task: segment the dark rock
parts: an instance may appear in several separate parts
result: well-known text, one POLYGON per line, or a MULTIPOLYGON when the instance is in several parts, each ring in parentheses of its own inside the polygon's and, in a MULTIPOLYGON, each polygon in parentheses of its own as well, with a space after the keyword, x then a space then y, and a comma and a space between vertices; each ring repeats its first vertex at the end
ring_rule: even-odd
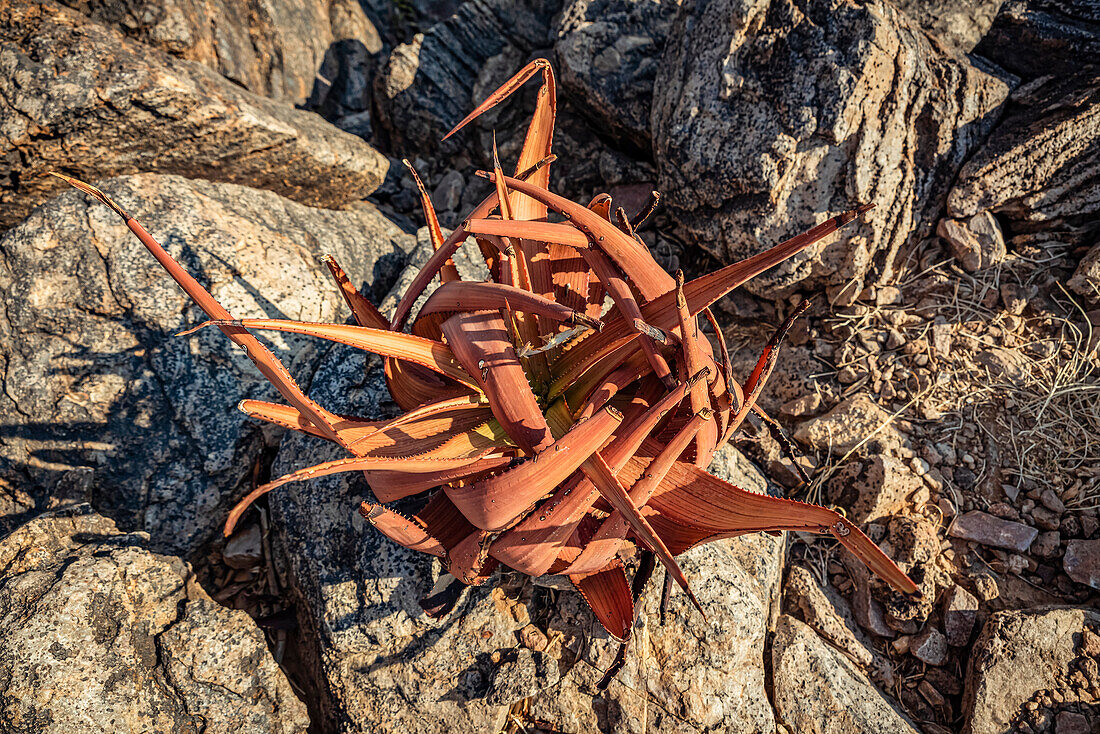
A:
POLYGON ((948 213, 955 218, 971 217, 990 211, 1015 233, 1041 232, 1064 243, 1092 244, 1097 234, 1100 206, 1100 75, 1079 74, 1066 77, 1046 77, 1017 90, 1004 117, 990 136, 963 167, 948 198, 948 213))
POLYGON ((268 651, 264 637, 244 611, 226 609, 210 600, 194 581, 189 567, 177 558, 153 554, 144 547, 148 534, 120 534, 111 521, 95 514, 87 504, 38 516, 0 541, 0 718, 8 730, 61 734, 80 734, 104 731, 210 732, 219 734, 258 731, 286 734, 305 732, 310 723, 304 703, 298 700, 268 651))
POLYGON ((143 170, 239 183, 270 190, 311 205, 333 207, 364 198, 382 182, 388 161, 362 141, 327 124, 318 116, 245 91, 205 66, 142 45, 71 10, 31 0, 0 4, 0 149, 0 230, 11 226, 67 185, 46 173, 59 170, 90 181, 143 170))
POLYGON ((998 734, 1011 730, 1025 711, 1024 704, 1033 700, 1039 692, 1067 690, 1071 671, 1098 653, 1087 649, 1087 638, 1096 639, 1096 632, 1100 627, 1100 612, 1085 608, 1057 608, 1049 610, 1005 611, 992 614, 972 649, 966 680, 967 686, 963 702, 967 720, 965 734, 998 734))
POLYGON ((980 543, 987 546, 1003 548, 1019 553, 1025 553, 1038 534, 1037 530, 1021 523, 1001 519, 984 512, 975 510, 963 514, 956 518, 948 530, 949 536, 980 543))
POLYGON ((1073 580, 1100 590, 1100 540, 1075 540, 1067 541, 1063 562, 1064 570, 1073 580))
POLYGON ((992 60, 1003 68, 1028 79, 1050 75, 1061 76, 1100 66, 1100 7, 1092 0, 1007 0, 995 19, 989 31, 976 48, 976 52, 992 60))
POLYGON ((899 0, 894 4, 927 32, 949 48, 963 54, 971 52, 991 26, 1004 0, 968 0, 961 2, 954 0, 899 0))
POLYGON ((60 0, 64 4, 82 12, 96 22, 116 29, 142 44, 160 49, 180 58, 200 62, 254 93, 300 105, 309 97, 326 52, 331 45, 346 38, 373 43, 375 53, 382 47, 377 33, 355 0, 286 0, 276 3, 265 3, 259 0, 236 2, 223 0, 60 0), (329 17, 358 16, 358 29, 344 21, 337 27, 329 17))
POLYGON ((1056 715, 1055 734, 1090 734, 1092 729, 1087 718, 1082 714, 1069 711, 1062 711, 1056 715))
MULTIPOLYGON (((440 139, 488 94, 519 70, 533 51, 551 46, 554 33, 553 19, 561 6, 559 0, 544 3, 533 0, 482 0, 462 4, 452 16, 396 48, 375 82, 375 100, 380 113, 379 126, 384 129, 393 152, 428 156, 441 148, 440 139)), ((452 153, 460 149, 471 133, 463 132, 442 145, 444 151, 452 153)), ((534 105, 525 105, 521 124, 525 127, 534 105)), ((487 116, 489 127, 500 118, 498 114, 487 116)), ((478 145, 478 153, 488 152, 491 147, 478 145)))
POLYGON ((559 38, 555 46, 562 88, 582 111, 613 137, 624 140, 632 147, 648 155, 651 146, 650 121, 653 87, 670 25, 679 5, 678 0, 573 0, 564 10, 558 30, 559 38))
POLYGON ((924 238, 966 154, 986 135, 1008 90, 1005 83, 941 49, 887 2, 842 5, 816 0, 807 3, 727 0, 685 3, 674 24, 655 86, 653 120, 654 147, 668 213, 693 237, 723 262, 739 261, 857 204, 877 204, 861 223, 756 278, 746 287, 759 294, 801 283, 835 285, 863 277, 875 263, 885 277, 901 245, 924 238))
MULTIPOLYGON (((0 437, 0 456, 41 510, 58 484, 72 470, 94 471, 92 493, 95 505, 125 528, 150 531, 154 548, 187 554, 215 534, 230 506, 243 494, 257 457, 280 433, 247 418, 234 408, 241 398, 278 399, 278 394, 234 345, 213 328, 182 339, 172 335, 205 319, 113 212, 74 190, 49 202, 0 239, 0 297, 8 305, 0 319, 0 376, 5 387, 0 402, 5 429, 0 437)), ((331 252, 360 284, 366 279, 382 292, 402 266, 415 241, 368 204, 354 211, 325 211, 293 203, 272 193, 231 185, 146 174, 105 181, 103 189, 144 224, 234 315, 323 321, 342 320, 347 310, 319 256, 331 252)), ((277 334, 264 339, 306 385, 319 356, 315 339, 277 334)), ((18 520, 15 516, 0 520, 0 533, 18 520)))
POLYGON ((772 649, 772 676, 774 683, 774 702, 778 716, 787 726, 798 732, 827 734, 857 731, 880 734, 915 734, 916 730, 910 720, 891 705, 886 697, 847 659, 832 648, 806 625, 790 616, 784 615, 779 618, 772 649))
POLYGON ((1039 558, 1051 558, 1057 555, 1060 548, 1061 540, 1059 531, 1047 531, 1039 534, 1031 547, 1031 553, 1039 558))
POLYGON ((943 620, 946 639, 951 646, 962 647, 967 644, 977 618, 978 606, 978 600, 961 586, 956 585, 946 593, 943 604, 943 620))

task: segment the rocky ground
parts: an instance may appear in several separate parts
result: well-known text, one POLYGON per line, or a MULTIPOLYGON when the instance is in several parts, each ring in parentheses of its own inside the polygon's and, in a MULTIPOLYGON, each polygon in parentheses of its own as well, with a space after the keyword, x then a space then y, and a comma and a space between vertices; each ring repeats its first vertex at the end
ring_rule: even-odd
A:
MULTIPOLYGON (((0 4, 0 625, 0 731, 477 732, 1100 732, 1100 6, 1089 0, 838 0, 464 0, 294 0, 272 3, 179 0, 12 0, 0 4), (738 376, 747 376, 769 334, 804 297, 815 305, 793 330, 761 403, 795 438, 812 481, 804 484, 763 426, 748 426, 710 469, 744 487, 832 505, 858 523, 923 589, 919 603, 896 597, 833 543, 813 536, 746 537, 697 548, 680 559, 710 619, 706 622, 676 593, 662 616, 660 577, 645 593, 626 666, 605 693, 594 688, 616 648, 574 593, 503 570, 440 621, 426 618, 417 603, 441 573, 437 563, 386 541, 353 511, 370 487, 346 475, 281 488, 255 507, 227 542, 217 532, 229 508, 258 481, 338 455, 330 445, 256 424, 234 410, 238 400, 276 395, 218 333, 172 336, 203 320, 112 213, 44 174, 54 169, 101 183, 236 315, 341 321, 347 314, 318 257, 332 252, 385 312, 429 250, 415 189, 399 159, 409 157, 427 181, 444 226, 453 226, 488 190, 479 177, 496 131, 505 160, 517 154, 536 85, 444 143, 440 137, 522 64, 540 55, 555 62, 559 97, 554 188, 579 201, 606 190, 631 213, 657 188, 664 205, 640 233, 662 266, 698 274, 758 251, 859 202, 877 205, 862 224, 782 265, 717 305, 738 376)), ((379 418, 394 413, 376 359, 289 335, 270 344, 312 395, 332 410, 379 418)), ((476 278, 477 258, 464 253, 459 270, 476 278)))

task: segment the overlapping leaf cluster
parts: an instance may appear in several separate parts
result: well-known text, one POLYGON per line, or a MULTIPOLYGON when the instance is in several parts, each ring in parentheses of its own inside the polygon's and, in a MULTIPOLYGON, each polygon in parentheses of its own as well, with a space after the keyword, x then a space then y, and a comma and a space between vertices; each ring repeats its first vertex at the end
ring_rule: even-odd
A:
POLYGON ((325 259, 358 325, 233 318, 124 211, 87 183, 69 181, 113 208, 218 328, 241 347, 282 394, 285 404, 246 400, 240 406, 250 416, 332 440, 348 450, 350 458, 302 469, 255 489, 233 510, 226 524, 227 535, 254 499, 288 482, 347 471, 364 471, 378 501, 359 508, 367 521, 397 543, 439 557, 451 575, 464 584, 481 584, 499 563, 530 575, 561 574, 573 581, 611 636, 626 640, 633 622, 635 598, 621 560, 637 549, 654 554, 688 595, 690 588, 674 557, 695 545, 748 532, 794 530, 831 534, 899 591, 914 592, 916 587, 859 529, 829 509, 744 491, 705 472, 714 454, 753 411, 769 421, 755 402, 774 366, 780 339, 790 322, 780 328, 743 384, 736 380, 709 306, 733 289, 855 219, 862 209, 845 212, 778 246, 686 284, 659 267, 634 231, 648 211, 630 218, 604 194, 581 206, 549 191, 555 106, 554 75, 542 58, 528 65, 460 123, 459 128, 512 93, 533 76, 542 75, 537 105, 513 176, 505 176, 494 150, 493 191, 446 239, 417 177, 435 250, 388 320, 354 288, 336 262, 325 259), (392 421, 378 422, 333 414, 306 396, 279 361, 252 334, 253 329, 294 332, 350 345, 383 356, 388 387, 405 413, 392 421), (451 256, 472 237, 484 256, 493 282, 462 282, 451 256), (414 495, 423 498, 417 513, 406 516, 387 506, 414 495), (441 281, 404 332, 417 299, 437 276, 441 281), (700 315, 714 323, 718 350, 700 329, 700 315))

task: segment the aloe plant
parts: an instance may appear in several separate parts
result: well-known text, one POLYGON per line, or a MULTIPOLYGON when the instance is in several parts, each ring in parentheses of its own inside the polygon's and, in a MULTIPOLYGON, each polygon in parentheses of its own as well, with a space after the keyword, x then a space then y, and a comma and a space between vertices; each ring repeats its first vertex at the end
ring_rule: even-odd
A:
POLYGON ((745 533, 793 530, 830 534, 896 589, 916 594, 915 584, 849 520, 823 507, 747 492, 706 472, 713 456, 753 411, 775 426, 757 404, 793 317, 779 328, 743 384, 734 377, 725 344, 709 307, 731 290, 855 220, 868 206, 846 211, 771 249, 687 283, 660 268, 635 232, 653 206, 631 218, 604 193, 583 206, 549 191, 556 100, 553 70, 547 61, 537 58, 491 95, 449 134, 500 102, 537 74, 543 82, 513 177, 505 175, 493 147, 494 170, 480 173, 496 188, 446 239, 415 170, 434 251, 388 320, 356 289, 332 257, 324 258, 357 324, 234 318, 130 216, 96 188, 64 176, 71 184, 114 209, 211 321, 241 347, 286 400, 281 404, 245 399, 240 407, 249 416, 335 441, 350 457, 305 468, 256 488, 231 511, 224 528, 227 536, 254 500, 287 483, 342 472, 363 471, 377 501, 363 503, 359 511, 374 527, 402 546, 435 555, 462 584, 482 584, 500 563, 531 576, 562 574, 576 586, 609 634, 622 641, 630 636, 638 588, 631 590, 622 558, 637 549, 652 553, 698 606, 675 557, 696 545, 745 533), (264 330, 293 332, 349 345, 383 356, 387 385, 404 414, 382 422, 334 414, 307 397, 275 356, 252 334, 264 330), (451 257, 472 237, 483 255, 493 281, 462 282, 451 257), (387 505, 412 496, 423 498, 418 511, 406 516, 387 505), (441 282, 404 330, 418 298, 437 276, 441 282), (699 329, 700 315, 715 325, 716 345, 699 329))

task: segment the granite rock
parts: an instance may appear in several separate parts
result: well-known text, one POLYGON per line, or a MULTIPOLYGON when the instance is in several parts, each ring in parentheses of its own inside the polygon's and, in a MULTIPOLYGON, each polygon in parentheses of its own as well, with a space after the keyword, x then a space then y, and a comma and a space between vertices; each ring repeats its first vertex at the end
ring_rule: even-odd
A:
POLYGON ((998 734, 1012 729, 1025 712, 1024 705, 1038 693, 1069 690, 1068 680, 1073 670, 1089 657, 1095 657, 1100 647, 1100 612, 1085 608, 1054 608, 1033 610, 997 612, 989 618, 972 649, 966 678, 967 684, 963 702, 966 718, 965 734, 998 734))
POLYGON ((870 734, 916 734, 916 728, 849 660, 832 648, 806 625, 790 616, 782 615, 779 620, 773 642, 772 661, 774 688, 774 701, 778 718, 789 730, 807 734, 839 734, 843 732, 864 732, 870 734))
MULTIPOLYGON (((93 503, 125 528, 149 531, 154 548, 187 555, 214 535, 228 508, 243 494, 257 458, 280 434, 235 410, 241 398, 276 399, 278 394, 240 352, 214 328, 178 338, 172 334, 206 320, 112 211, 73 189, 48 203, 0 239, 0 297, 8 306, 0 317, 0 421, 0 462, 39 510, 45 507, 72 472, 84 472, 93 503)), ((145 173, 106 181, 102 188, 134 216, 235 315, 329 321, 345 319, 346 308, 319 256, 331 252, 358 283, 373 283, 377 300, 399 271, 416 241, 369 204, 348 212, 309 208, 265 191, 145 173)), ((306 385, 319 357, 316 340, 272 333, 263 338, 306 385)), ((0 520, 0 533, 21 519, 15 514, 0 520)))
POLYGON ((258 94, 300 105, 309 98, 314 88, 316 76, 331 45, 344 39, 354 39, 374 46, 373 53, 382 49, 377 33, 357 3, 346 0, 284 0, 278 2, 210 0, 60 0, 64 4, 83 13, 97 23, 114 28, 140 43, 160 49, 184 59, 200 62, 242 87, 258 94))
POLYGON ((91 734, 105 731, 135 731, 302 734, 310 726, 305 704, 299 701, 269 653, 264 636, 244 612, 224 608, 211 601, 193 579, 190 567, 178 559, 146 550, 147 533, 124 534, 85 504, 38 516, 0 541, 0 717, 6 731, 32 731, 44 734, 91 734))
POLYGON ((65 188, 64 182, 46 174, 57 170, 89 181, 146 170, 262 187, 314 206, 334 207, 364 198, 382 183, 389 161, 361 140, 327 124, 320 116, 248 92, 206 66, 140 44, 73 11, 44 0, 18 0, 0 5, 0 230, 25 218, 32 208, 65 188))
POLYGON ((801 284, 836 285, 863 278, 873 267, 884 282, 901 247, 926 237, 958 168, 989 130, 1009 89, 1005 83, 940 47, 888 2, 726 0, 710 2, 685 2, 673 25, 655 86, 652 124, 655 154, 668 213, 683 230, 723 262, 736 261, 756 253, 858 204, 876 204, 860 223, 753 279, 746 288, 760 294, 801 284))
POLYGON ((972 218, 986 212, 995 214, 998 220, 1015 234, 1041 233, 1058 242, 1091 246, 1100 230, 1100 117, 1100 74, 1081 73, 1062 77, 1044 77, 1016 90, 1004 117, 989 138, 964 165, 947 199, 949 215, 955 218, 972 218))
POLYGON ((651 146, 650 121, 653 88, 669 28, 679 6, 678 0, 574 0, 564 10, 558 30, 559 37, 555 46, 562 89, 583 112, 611 137, 647 154, 651 146))

